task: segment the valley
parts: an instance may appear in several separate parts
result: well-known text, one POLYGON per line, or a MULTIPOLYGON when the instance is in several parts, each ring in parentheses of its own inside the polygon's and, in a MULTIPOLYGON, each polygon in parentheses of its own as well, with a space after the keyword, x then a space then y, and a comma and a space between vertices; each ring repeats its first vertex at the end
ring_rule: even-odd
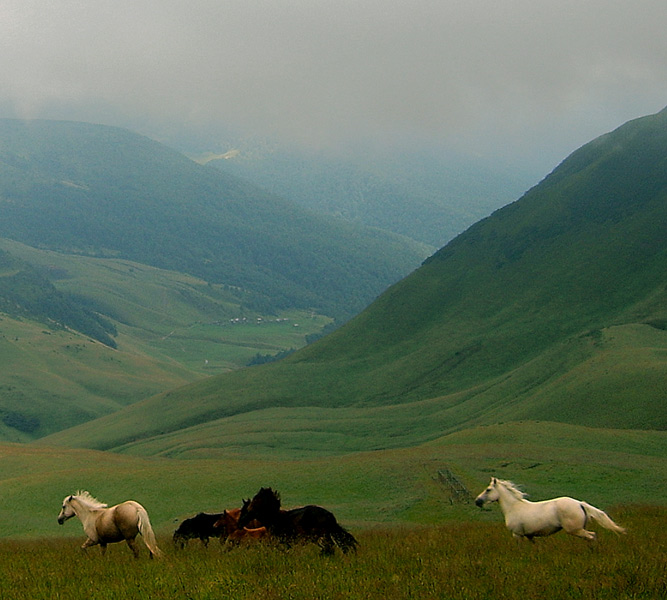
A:
POLYGON ((243 368, 258 356, 268 357, 305 346, 307 336, 316 336, 332 319, 312 312, 295 309, 265 316, 242 307, 238 291, 220 286, 214 286, 194 277, 120 259, 73 256, 35 248, 0 238, 0 249, 24 260, 43 272, 50 273, 58 290, 84 299, 111 319, 117 331, 114 349, 71 329, 54 328, 44 323, 3 315, 0 321, 0 353, 4 367, 0 374, 2 404, 0 408, 0 439, 26 441, 117 410, 141 399, 214 374, 243 368))
POLYGON ((383 290, 365 309, 324 337, 317 339, 333 322, 333 314, 298 305, 263 312, 244 286, 97 252, 70 252, 4 239, 0 248, 47 274, 57 292, 111 321, 116 349, 50 320, 2 315, 0 356, 4 358, 0 457, 3 497, 0 536, 33 538, 54 535, 53 506, 65 495, 84 488, 103 501, 116 502, 132 497, 148 506, 159 534, 167 537, 175 521, 199 512, 234 507, 263 485, 279 489, 287 506, 314 502, 333 510, 345 524, 361 530, 465 521, 498 522, 498 515, 457 501, 438 474, 449 471, 471 492, 481 490, 491 476, 514 480, 536 500, 569 494, 605 508, 663 505, 667 467, 664 399, 667 376, 666 294, 667 250, 665 243, 667 111, 628 123, 576 151, 538 185, 516 201, 475 224, 396 283, 383 290), (281 360, 242 369, 251 360, 285 354, 281 360), (20 521, 12 516, 19 503, 31 516, 20 521))

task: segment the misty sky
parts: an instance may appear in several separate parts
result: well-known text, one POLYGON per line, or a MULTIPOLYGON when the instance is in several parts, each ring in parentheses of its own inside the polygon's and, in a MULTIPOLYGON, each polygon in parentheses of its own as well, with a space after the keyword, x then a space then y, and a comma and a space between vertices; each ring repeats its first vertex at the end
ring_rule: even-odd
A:
POLYGON ((397 148, 405 140, 447 145, 483 154, 539 158, 551 164, 590 139, 631 119, 661 110, 667 105, 667 2, 661 0, 97 0, 2 0, 0 7, 0 117, 63 118, 125 126, 155 134, 195 130, 214 134, 229 129, 248 135, 265 135, 318 148, 373 141, 397 148))

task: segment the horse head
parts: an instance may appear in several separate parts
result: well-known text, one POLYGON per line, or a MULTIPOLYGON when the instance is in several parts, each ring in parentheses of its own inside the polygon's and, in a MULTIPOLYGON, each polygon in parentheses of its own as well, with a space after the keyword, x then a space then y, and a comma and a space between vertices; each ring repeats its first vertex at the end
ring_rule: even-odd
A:
POLYGON ((238 523, 239 528, 247 527, 252 520, 256 520, 263 525, 268 521, 274 520, 280 510, 280 497, 279 493, 269 488, 262 487, 254 497, 250 500, 244 500, 238 523))
POLYGON ((75 516, 75 512, 71 504, 74 497, 75 496, 71 495, 66 497, 63 501, 62 508, 59 514, 57 519, 59 524, 63 525, 65 521, 75 516))
POLYGON ((251 499, 242 499, 242 506, 237 523, 237 527, 244 528, 248 522, 254 518, 251 513, 251 499))
POLYGON ((497 488, 498 481, 496 477, 492 477, 488 487, 481 493, 477 496, 475 500, 475 504, 479 507, 483 507, 487 502, 493 502, 499 500, 499 494, 497 488))

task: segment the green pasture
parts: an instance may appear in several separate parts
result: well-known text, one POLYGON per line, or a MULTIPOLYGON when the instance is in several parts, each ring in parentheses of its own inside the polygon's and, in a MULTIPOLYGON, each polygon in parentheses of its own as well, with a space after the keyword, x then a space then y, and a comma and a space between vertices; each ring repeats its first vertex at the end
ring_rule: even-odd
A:
POLYGON ((76 597, 196 600, 289 598, 298 599, 458 599, 575 598, 584 600, 655 599, 664 597, 667 547, 663 533, 667 520, 664 483, 667 479, 667 433, 652 431, 596 429, 549 422, 523 422, 491 425, 459 431, 413 448, 303 458, 271 457, 270 452, 224 452, 204 458, 174 459, 137 457, 113 453, 18 444, 0 444, 0 588, 4 600, 25 600, 76 597), (286 552, 266 543, 228 550, 213 539, 207 548, 192 540, 183 552, 173 547, 170 536, 180 521, 202 510, 212 512, 240 505, 242 499, 253 495, 261 485, 280 490, 284 507, 313 503, 329 508, 360 543, 357 554, 322 557, 315 546, 296 547, 286 552), (534 501, 569 494, 602 508, 629 532, 621 537, 591 524, 599 539, 592 545, 561 533, 534 543, 517 543, 506 529, 498 506, 479 510, 470 500, 485 487, 492 475, 516 481, 534 501), (112 544, 103 559, 98 548, 78 549, 85 537, 77 518, 58 526, 56 519, 63 497, 84 488, 110 505, 133 497, 147 507, 164 556, 151 561, 140 539, 141 557, 135 561, 125 544, 112 544), (439 475, 446 470, 470 491, 470 497, 461 499, 439 475))
MULTIPOLYGON (((591 335, 574 336, 511 371, 447 395, 415 400, 391 392, 392 384, 409 386, 410 372, 419 372, 422 363, 437 362, 437 347, 427 344, 401 358, 399 375, 394 356, 381 363, 373 353, 367 359, 307 360, 299 358, 317 351, 318 342, 281 362, 206 379, 146 400, 104 419, 51 435, 44 443, 75 447, 110 449, 138 455, 194 458, 240 452, 285 457, 315 456, 415 446, 465 428, 506 422, 548 420, 595 428, 632 429, 663 429, 666 424, 664 410, 667 333, 644 323, 613 326, 591 335)), ((327 347, 339 337, 336 331, 320 343, 327 347)))
POLYGON ((173 361, 156 361, 144 354, 115 350, 75 332, 51 329, 32 321, 21 321, 0 316, 0 391, 2 424, 17 426, 0 430, 0 439, 15 441, 26 441, 115 411, 142 398, 195 380, 197 375, 173 361))
POLYGON ((332 510, 344 524, 359 528, 391 525, 434 524, 452 521, 502 521, 498 510, 481 511, 469 502, 454 501, 452 490, 439 480, 439 471, 450 470, 474 496, 482 490, 492 475, 517 482, 535 501, 568 494, 605 509, 623 504, 664 505, 667 464, 667 433, 661 432, 593 429, 562 424, 525 422, 484 427, 455 433, 414 448, 315 457, 305 454, 299 458, 249 451, 210 453, 199 458, 177 459, 136 457, 112 453, 15 444, 0 446, 0 483, 3 491, 0 503, 0 537, 27 537, 81 534, 80 525, 71 521, 59 528, 55 520, 62 498, 83 488, 110 505, 131 498, 145 505, 159 534, 172 532, 175 522, 200 511, 216 511, 239 506, 242 499, 252 496, 262 485, 280 490, 285 507, 314 503, 332 510))
POLYGON ((212 375, 244 367, 256 354, 274 356, 282 351, 300 348, 306 344, 305 335, 319 332, 324 326, 330 322, 329 318, 302 311, 293 310, 284 312, 277 316, 256 317, 227 319, 217 322, 196 322, 173 329, 163 335, 155 336, 146 336, 145 343, 157 357, 161 355, 172 357, 193 371, 206 375, 212 375))
POLYGON ((0 314, 0 441, 28 441, 116 411, 124 406, 211 375, 240 368, 258 354, 272 356, 282 351, 304 346, 306 334, 318 332, 329 320, 302 312, 292 312, 280 317, 272 316, 249 324, 219 325, 197 323, 179 328, 174 327, 165 333, 134 329, 126 325, 119 325, 118 348, 113 349, 75 332, 49 328, 33 321, 14 319, 0 314), (22 420, 18 427, 4 428, 2 423, 13 424, 16 417, 22 420))
POLYGON ((205 548, 195 541, 182 551, 174 549, 165 535, 158 538, 165 555, 159 560, 148 560, 145 548, 137 561, 123 544, 111 545, 103 559, 97 547, 79 551, 79 539, 53 538, 25 540, 0 540, 0 586, 4 600, 25 600, 82 597, 114 599, 217 600, 223 598, 246 600, 289 598, 296 600, 442 599, 453 600, 515 600, 519 598, 575 598, 583 600, 657 600, 667 593, 665 576, 667 545, 663 533, 667 515, 664 507, 623 506, 613 515, 630 530, 624 537, 600 530, 594 545, 561 534, 533 543, 518 544, 499 523, 466 522, 421 526, 353 530, 361 546, 355 554, 320 557, 313 545, 282 551, 268 544, 255 544, 226 551, 214 540, 205 548))

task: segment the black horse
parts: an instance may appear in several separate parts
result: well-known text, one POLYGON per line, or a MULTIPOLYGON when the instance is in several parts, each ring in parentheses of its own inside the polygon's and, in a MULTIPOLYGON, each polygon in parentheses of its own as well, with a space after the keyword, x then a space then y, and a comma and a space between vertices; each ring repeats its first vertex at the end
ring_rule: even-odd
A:
POLYGON ((322 554, 334 554, 335 544, 345 553, 356 549, 358 542, 350 533, 340 526, 332 513, 320 506, 310 505, 288 510, 281 510, 280 494, 270 488, 261 488, 252 500, 244 500, 238 525, 244 528, 253 518, 268 530, 271 536, 287 546, 299 541, 311 542, 320 545, 322 554))
POLYGON ((221 529, 214 527, 223 515, 223 513, 206 513, 200 512, 196 516, 184 520, 175 531, 173 535, 174 544, 184 548, 188 540, 197 538, 201 540, 206 547, 210 537, 219 537, 222 533, 221 529))

